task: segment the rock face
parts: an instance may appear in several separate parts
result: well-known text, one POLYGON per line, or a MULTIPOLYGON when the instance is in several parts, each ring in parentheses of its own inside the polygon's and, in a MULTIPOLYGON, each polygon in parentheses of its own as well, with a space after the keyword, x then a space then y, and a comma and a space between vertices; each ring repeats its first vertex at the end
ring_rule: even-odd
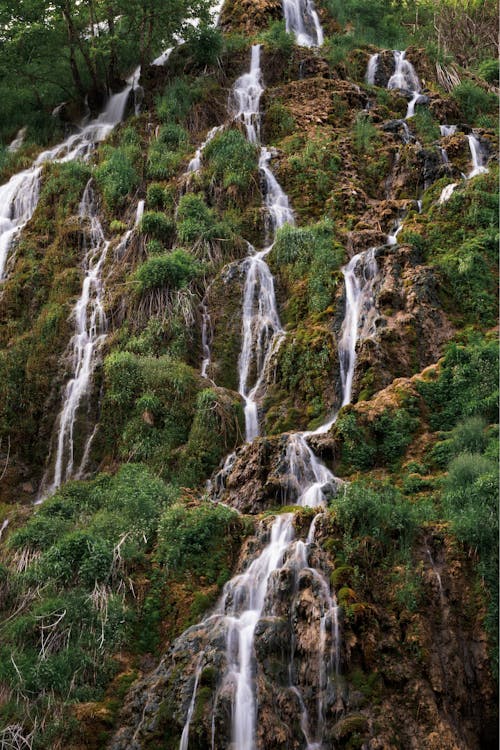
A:
MULTIPOLYGON (((255 631, 256 679, 258 706, 256 746, 259 750, 303 748, 306 736, 316 736, 320 726, 324 747, 413 748, 477 750, 494 746, 495 724, 486 644, 479 624, 482 614, 474 608, 475 594, 468 582, 470 562, 439 528, 431 529, 414 550, 412 563, 423 585, 423 601, 413 615, 398 602, 397 591, 391 583, 398 570, 374 573, 367 583, 352 589, 354 570, 336 566, 323 548, 340 542, 334 526, 321 516, 316 525, 318 543, 309 550, 311 568, 296 570, 296 549, 270 580, 264 611, 255 631), (341 641, 335 645, 331 624, 326 628, 324 641, 318 638, 323 580, 331 571, 345 605, 341 641)), ((122 727, 109 745, 110 750, 144 750, 150 748, 178 746, 196 683, 197 687, 189 732, 189 748, 230 750, 231 746, 230 725, 234 686, 228 674, 227 649, 227 622, 217 611, 188 630, 175 642, 156 670, 133 687, 121 717, 122 727)), ((258 536, 247 541, 238 568, 242 571, 262 548, 269 524, 263 523, 258 536)))

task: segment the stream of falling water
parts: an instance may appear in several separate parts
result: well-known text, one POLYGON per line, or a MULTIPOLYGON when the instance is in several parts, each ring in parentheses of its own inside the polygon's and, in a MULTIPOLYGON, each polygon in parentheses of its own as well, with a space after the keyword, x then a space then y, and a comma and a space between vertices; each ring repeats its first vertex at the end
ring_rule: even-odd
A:
MULTIPOLYGON (((256 750, 257 703, 255 681, 255 629, 263 614, 270 583, 277 571, 285 568, 292 569, 297 586, 300 575, 307 575, 316 581, 318 622, 317 655, 318 659, 317 706, 312 720, 294 671, 293 652, 289 668, 290 690, 296 695, 300 712, 300 722, 308 750, 322 749, 325 712, 324 697, 340 669, 340 631, 338 606, 324 573, 308 566, 309 548, 313 545, 318 514, 312 521, 306 542, 295 539, 293 513, 286 513, 277 517, 271 525, 269 541, 241 575, 236 576, 227 583, 216 614, 227 620, 227 670, 223 683, 233 686, 231 745, 236 750, 256 750)), ((252 247, 247 261, 243 306, 243 338, 239 366, 240 392, 245 399, 246 436, 249 441, 258 434, 257 404, 255 399, 277 338, 282 334, 274 294, 273 278, 264 260, 272 245, 257 253, 252 247), (252 366, 257 374, 253 388, 248 390, 247 383, 252 366)), ((356 255, 343 270, 346 286, 346 310, 341 332, 342 405, 350 402, 356 355, 356 343, 361 328, 362 335, 371 333, 374 319, 373 286, 377 271, 373 249, 356 255)), ((333 493, 339 481, 314 454, 306 441, 307 435, 325 433, 335 421, 335 417, 313 433, 295 433, 288 436, 285 460, 294 486, 295 504, 321 509, 325 506, 326 496, 333 493)), ((259 103, 262 90, 260 67, 260 46, 252 47, 251 70, 237 80, 230 98, 233 116, 242 120, 250 142, 259 142, 259 103)), ((293 215, 287 198, 270 169, 270 152, 262 147, 259 165, 264 182, 265 200, 273 234, 286 222, 293 223, 293 215)), ((192 713, 189 709, 182 735, 181 750, 186 750, 192 713)), ((212 720, 212 745, 215 746, 215 724, 212 720)), ((194 693, 189 707, 194 705, 194 693)))
POLYGON ((316 11, 312 0, 283 0, 283 10, 285 18, 286 27, 286 31, 294 33, 298 45, 308 47, 322 46, 324 39, 324 34, 316 11))
POLYGON ((79 127, 78 131, 59 144, 41 153, 31 167, 15 175, 4 185, 0 187, 0 282, 5 279, 6 266, 10 249, 15 239, 33 215, 39 200, 42 166, 47 162, 54 161, 65 162, 88 157, 98 142, 102 141, 123 118, 130 92, 136 87, 141 69, 137 68, 127 81, 127 85, 122 92, 112 95, 109 99, 104 110, 98 117, 79 127))

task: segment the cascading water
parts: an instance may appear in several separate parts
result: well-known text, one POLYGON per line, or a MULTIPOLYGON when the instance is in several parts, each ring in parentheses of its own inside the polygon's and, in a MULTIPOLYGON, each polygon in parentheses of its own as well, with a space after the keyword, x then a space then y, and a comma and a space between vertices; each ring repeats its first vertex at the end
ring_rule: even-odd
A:
MULTIPOLYGON (((250 441, 259 435, 257 398, 261 390, 269 362, 283 333, 277 309, 272 275, 264 259, 272 249, 272 244, 258 252, 249 244, 249 257, 244 261, 245 277, 242 317, 242 346, 238 363, 239 391, 245 401, 246 440, 250 441)), ((254 45, 252 49, 250 71, 237 78, 230 95, 228 108, 233 118, 243 121, 249 142, 259 143, 260 129, 259 103, 263 90, 260 63, 260 45, 254 45)), ((277 230, 286 223, 293 223, 293 215, 286 196, 270 169, 269 164, 272 154, 265 148, 261 148, 259 168, 264 184, 265 203, 271 224, 271 234, 274 239, 277 230)))
POLYGON ((242 75, 235 81, 229 97, 228 109, 234 120, 239 120, 244 124, 248 141, 256 145, 259 141, 260 127, 260 115, 259 111, 260 99, 263 92, 262 79, 260 64, 260 55, 261 45, 252 45, 250 71, 242 75))
POLYGON ((411 118, 415 112, 415 106, 420 96, 420 83, 412 64, 407 60, 405 51, 394 50, 395 69, 387 84, 387 89, 398 89, 408 91, 411 95, 406 115, 406 119, 411 118))
POLYGON ((105 338, 107 323, 102 301, 103 295, 102 270, 110 243, 105 239, 102 227, 97 214, 97 203, 90 180, 81 201, 79 214, 82 221, 89 224, 88 246, 85 253, 84 266, 85 276, 80 297, 73 310, 72 316, 75 321, 75 333, 70 343, 73 376, 66 385, 63 400, 63 406, 58 419, 56 450, 53 478, 47 493, 52 494, 62 482, 73 476, 75 455, 74 446, 74 428, 78 410, 84 398, 88 393, 99 350, 105 338))
POLYGON ((367 84, 371 85, 375 85, 375 80, 379 62, 380 57, 379 52, 370 56, 368 64, 365 78, 367 84))
POLYGON ((291 32, 295 34, 297 43, 301 46, 309 47, 322 46, 324 39, 324 34, 316 11, 312 0, 282 0, 287 32, 291 32))
POLYGON ((471 154, 472 164, 472 169, 467 176, 468 180, 480 174, 488 173, 487 167, 485 166, 486 156, 479 140, 473 133, 467 135, 467 137, 471 154))
POLYGON ((85 125, 81 125, 77 132, 71 135, 63 142, 41 153, 30 168, 15 175, 4 185, 0 187, 0 282, 5 278, 5 270, 9 252, 15 238, 31 218, 38 204, 42 167, 46 162, 55 161, 65 162, 88 157, 96 144, 104 139, 118 123, 122 120, 131 90, 136 86, 141 68, 137 68, 129 79, 123 91, 110 97, 104 110, 98 117, 85 125))
POLYGON ((201 167, 202 159, 202 155, 203 151, 206 146, 218 133, 222 131, 224 126, 216 126, 210 130, 206 138, 199 148, 196 150, 195 155, 191 160, 188 165, 186 172, 186 174, 191 174, 199 171, 201 167))
MULTIPOLYGON (((485 164, 487 160, 487 155, 479 140, 474 134, 470 133, 467 137, 471 158, 472 167, 467 175, 461 175, 467 180, 471 179, 479 175, 488 173, 489 171, 485 164)), ((443 188, 438 201, 438 205, 442 205, 448 201, 459 183, 451 183, 443 188)), ((441 135, 449 135, 456 132, 456 126, 441 126, 441 135)))

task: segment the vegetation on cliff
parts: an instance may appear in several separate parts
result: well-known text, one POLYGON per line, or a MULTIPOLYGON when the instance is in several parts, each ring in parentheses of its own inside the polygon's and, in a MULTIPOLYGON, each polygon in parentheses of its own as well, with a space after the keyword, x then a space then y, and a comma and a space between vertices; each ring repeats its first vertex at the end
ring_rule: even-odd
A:
MULTIPOLYGON (((282 21, 280 3, 226 2, 219 28, 185 29, 188 17, 209 18, 203 2, 128 2, 102 3, 0 4, 5 41, 0 53, 2 102, 0 167, 5 178, 30 164, 42 144, 61 135, 64 124, 49 112, 67 98, 65 118, 76 119, 85 94, 95 111, 106 87, 115 88, 135 64, 142 62, 143 103, 97 149, 92 159, 44 164, 39 206, 17 240, 0 291, 0 612, 0 739, 9 742, 15 729, 32 748, 103 748, 123 719, 120 713, 132 684, 151 669, 180 634, 212 608, 225 583, 256 546, 256 521, 285 507, 291 477, 283 475, 283 433, 316 428, 340 408, 338 419, 326 435, 312 438, 313 448, 346 484, 335 494, 320 524, 317 555, 329 573, 343 615, 345 705, 335 723, 336 747, 360 748, 376 728, 398 748, 406 742, 390 711, 431 749, 442 718, 467 705, 460 689, 438 682, 434 640, 458 683, 467 671, 449 643, 460 638, 476 672, 468 687, 478 695, 464 721, 469 748, 488 747, 494 734, 493 679, 498 657, 498 407, 496 334, 498 218, 496 93, 498 69, 490 28, 497 9, 490 2, 317 2, 326 37, 321 49, 299 48, 282 21), (245 447, 243 405, 236 372, 242 337, 243 262, 250 243, 263 248, 270 238, 262 203, 258 148, 246 139, 241 123, 228 121, 226 107, 229 85, 247 68, 251 43, 263 44, 262 140, 273 147, 273 168, 295 211, 296 225, 281 227, 269 257, 285 337, 275 353, 260 414, 266 436, 245 447), (89 228, 80 221, 79 203, 89 178, 98 190, 100 215, 109 245, 103 273, 107 333, 87 403, 76 419, 76 450, 84 454, 85 435, 92 435, 81 475, 35 507, 42 478, 54 460, 54 435, 63 387, 72 373, 66 352, 75 327, 71 313, 85 277, 81 265, 89 228), (359 342, 354 404, 341 407, 338 341, 345 305, 342 267, 357 253, 375 246, 379 278, 373 294, 377 311, 375 331, 359 342), (382 47, 405 47, 422 80, 426 99, 401 129, 408 102, 401 91, 365 82, 367 62, 382 47), (471 155, 466 137, 474 131, 488 156, 488 171, 468 179, 471 155), (181 32, 185 38, 162 68, 148 63, 181 32), (190 160, 212 129, 224 125, 203 148, 198 169, 189 170, 190 160), (23 125, 29 126, 22 148, 10 153, 6 145, 23 125), (418 693, 422 714, 400 697, 409 684, 418 693), (385 242, 402 216, 405 222, 395 245, 385 242), (458 131, 441 138, 440 123, 458 123, 458 131), (439 198, 452 180, 458 184, 447 203, 439 198), (211 356, 205 374, 200 371, 208 339, 211 356), (23 61, 15 89, 11 77, 21 54, 23 61), (137 201, 144 201, 144 212, 134 227, 137 201), (215 473, 234 452, 221 477, 215 473)), ((179 744, 178 721, 165 698, 157 733, 149 742, 179 744)), ((197 738, 203 737, 214 676, 204 674, 193 720, 197 738)), ((305 510, 294 522, 302 535, 310 516, 305 510)), ((281 674, 272 657, 269 672, 281 674)), ((382 68, 393 55, 384 50, 382 68)))

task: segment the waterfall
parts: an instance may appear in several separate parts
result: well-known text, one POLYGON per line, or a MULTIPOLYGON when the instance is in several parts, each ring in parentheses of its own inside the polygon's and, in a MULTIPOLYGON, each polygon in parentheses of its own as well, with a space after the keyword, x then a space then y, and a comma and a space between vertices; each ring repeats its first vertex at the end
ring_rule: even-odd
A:
POLYGON ((191 700, 188 709, 186 720, 181 737, 179 748, 179 750, 188 750, 189 734, 189 730, 194 710, 197 691, 200 677, 202 670, 202 654, 198 661, 195 673, 194 684, 191 700))
POLYGON ((210 348, 212 336, 211 321, 207 305, 204 299, 200 306, 202 314, 202 353, 203 357, 201 367, 201 375, 203 378, 207 378, 207 371, 210 364, 211 354, 211 348, 210 348))
MULTIPOLYGON (((272 244, 257 252, 249 243, 249 255, 243 263, 245 275, 242 316, 242 345, 238 363, 238 389, 245 402, 245 435, 248 442, 259 435, 257 400, 263 385, 269 362, 284 334, 279 318, 274 289, 274 279, 264 259, 272 249, 272 244)), ((251 52, 250 71, 240 76, 235 82, 229 97, 228 108, 233 118, 241 121, 244 125, 249 142, 258 144, 260 136, 260 122, 259 105, 263 90, 260 63, 260 45, 253 45, 251 52)), ((290 209, 288 199, 268 166, 272 155, 268 149, 261 148, 259 167, 264 187, 264 199, 269 218, 273 241, 278 229, 286 222, 293 223, 293 213, 290 209)))
POLYGON ((197 172, 200 170, 202 161, 202 155, 203 151, 206 146, 218 133, 222 131, 224 126, 218 126, 211 129, 208 134, 206 138, 201 145, 196 151, 194 156, 189 163, 185 174, 189 174, 197 172))
POLYGON ((406 119, 411 118, 415 112, 415 106, 420 96, 421 89, 418 77, 411 63, 406 60, 406 55, 405 51, 393 50, 394 55, 395 69, 387 84, 387 89, 398 89, 407 91, 411 94, 411 98, 408 104, 406 119))
POLYGON ((5 277, 5 270, 9 252, 15 238, 33 215, 39 200, 42 165, 51 161, 67 162, 75 159, 88 157, 98 142, 102 141, 123 118, 130 92, 137 84, 141 68, 137 68, 129 79, 123 91, 110 97, 103 112, 96 118, 85 125, 81 125, 77 131, 62 142, 40 154, 31 167, 15 175, 4 185, 0 187, 0 283, 5 277))
MULTIPOLYGON (((461 175, 467 180, 471 179, 479 175, 488 173, 489 171, 485 164, 487 160, 487 155, 479 140, 473 133, 467 135, 468 144, 471 156, 472 167, 467 175, 461 175)), ((443 188, 438 201, 438 205, 442 205, 448 201, 459 183, 451 183, 443 188)), ((441 125, 441 135, 449 135, 456 133, 456 126, 451 126, 441 125)))
POLYGON ((468 142, 472 161, 472 169, 467 176, 468 180, 480 174, 488 173, 488 169, 483 165, 486 160, 486 156, 480 142, 476 136, 471 133, 467 135, 468 142))
POLYGON ((308 47, 322 46, 324 39, 324 34, 316 11, 312 0, 282 0, 287 32, 291 32, 295 34, 298 45, 308 47))
POLYGON ((58 420, 55 461, 53 479, 49 489, 49 494, 53 493, 62 483, 72 477, 74 469, 74 430, 77 412, 84 397, 88 395, 91 380, 97 361, 97 356, 106 334, 107 323, 102 301, 103 287, 101 276, 103 266, 110 243, 105 239, 102 227, 98 217, 95 195, 90 180, 85 190, 80 206, 79 215, 82 221, 90 224, 88 243, 83 265, 85 274, 81 294, 73 310, 72 316, 75 322, 75 332, 70 343, 73 376, 66 385, 63 400, 63 404, 58 420))
POLYGON ((378 67, 380 57, 379 52, 370 56, 368 64, 365 78, 367 84, 371 85, 375 85, 375 78, 378 67))
POLYGON ((262 77, 260 65, 260 56, 261 44, 252 45, 250 71, 242 75, 236 80, 230 93, 228 108, 234 120, 239 120, 244 124, 248 141, 254 144, 259 143, 260 131, 260 117, 259 108, 261 96, 264 90, 261 81, 262 77))

